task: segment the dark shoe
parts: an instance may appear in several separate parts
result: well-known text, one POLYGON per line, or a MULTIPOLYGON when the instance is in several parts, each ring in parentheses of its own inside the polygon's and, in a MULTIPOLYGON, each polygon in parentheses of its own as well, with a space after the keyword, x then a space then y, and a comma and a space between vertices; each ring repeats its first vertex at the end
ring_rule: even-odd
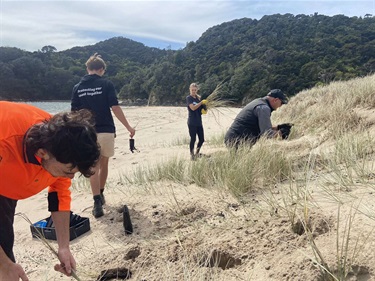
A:
POLYGON ((102 205, 106 205, 104 204, 106 203, 104 193, 101 193, 100 196, 101 201, 102 205))
POLYGON ((94 206, 92 211, 92 215, 93 214, 95 218, 98 218, 104 215, 103 209, 102 205, 101 200, 95 200, 94 202, 94 206))

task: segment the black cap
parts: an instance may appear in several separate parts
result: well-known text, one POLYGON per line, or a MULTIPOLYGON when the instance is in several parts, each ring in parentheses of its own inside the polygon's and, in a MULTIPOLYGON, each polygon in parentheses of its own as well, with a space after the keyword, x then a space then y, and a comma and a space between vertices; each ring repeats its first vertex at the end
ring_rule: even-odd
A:
POLYGON ((282 102, 282 104, 286 104, 288 103, 288 99, 287 98, 280 89, 273 89, 266 95, 269 96, 280 99, 282 102))

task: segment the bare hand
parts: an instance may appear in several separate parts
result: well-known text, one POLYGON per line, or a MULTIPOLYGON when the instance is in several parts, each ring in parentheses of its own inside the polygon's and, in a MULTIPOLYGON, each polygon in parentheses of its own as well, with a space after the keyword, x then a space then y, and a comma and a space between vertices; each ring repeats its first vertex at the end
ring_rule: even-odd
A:
POLYGON ((5 266, 1 267, 0 274, 0 281, 19 281, 20 279, 23 281, 29 281, 28 276, 27 278, 26 274, 23 269, 20 265, 15 263, 11 263, 10 266, 5 266))
POLYGON ((72 269, 75 270, 76 270, 76 264, 75 260, 70 252, 70 250, 68 249, 59 249, 58 253, 58 257, 60 261, 60 264, 56 264, 54 267, 55 271, 58 271, 68 276, 71 276, 72 274, 72 269))
POLYGON ((129 130, 130 136, 130 138, 134 138, 132 137, 134 136, 136 131, 135 130, 134 128, 130 128, 129 130))

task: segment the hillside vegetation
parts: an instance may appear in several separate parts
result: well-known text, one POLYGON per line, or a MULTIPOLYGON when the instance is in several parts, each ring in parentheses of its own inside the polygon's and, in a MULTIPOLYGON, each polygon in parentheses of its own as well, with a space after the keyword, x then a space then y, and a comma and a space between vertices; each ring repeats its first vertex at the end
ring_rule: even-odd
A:
POLYGON ((204 97, 210 94, 220 82, 224 82, 223 98, 238 104, 243 104, 252 99, 263 95, 273 88, 280 88, 290 96, 317 85, 325 85, 333 81, 342 81, 371 74, 375 69, 375 17, 367 14, 364 18, 339 15, 330 17, 315 13, 314 15, 277 14, 263 17, 259 20, 244 18, 231 21, 210 28, 195 42, 188 42, 185 48, 176 51, 150 48, 129 39, 119 37, 100 42, 92 46, 78 47, 59 52, 52 46, 44 46, 40 51, 31 53, 12 47, 0 47, 0 98, 7 100, 43 100, 70 99, 72 86, 85 74, 85 61, 95 52, 99 52, 108 63, 107 77, 114 82, 120 98, 130 103, 138 100, 151 105, 179 105, 184 103, 184 98, 188 92, 188 85, 194 81, 201 84, 201 93, 204 97))

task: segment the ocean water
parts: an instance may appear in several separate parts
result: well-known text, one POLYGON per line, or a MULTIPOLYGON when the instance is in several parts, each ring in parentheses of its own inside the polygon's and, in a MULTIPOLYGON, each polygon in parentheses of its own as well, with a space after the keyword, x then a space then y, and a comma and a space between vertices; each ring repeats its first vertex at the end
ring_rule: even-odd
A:
POLYGON ((42 109, 52 114, 55 114, 59 112, 66 111, 70 111, 70 101, 39 101, 37 102, 24 102, 24 103, 32 105, 42 109))

